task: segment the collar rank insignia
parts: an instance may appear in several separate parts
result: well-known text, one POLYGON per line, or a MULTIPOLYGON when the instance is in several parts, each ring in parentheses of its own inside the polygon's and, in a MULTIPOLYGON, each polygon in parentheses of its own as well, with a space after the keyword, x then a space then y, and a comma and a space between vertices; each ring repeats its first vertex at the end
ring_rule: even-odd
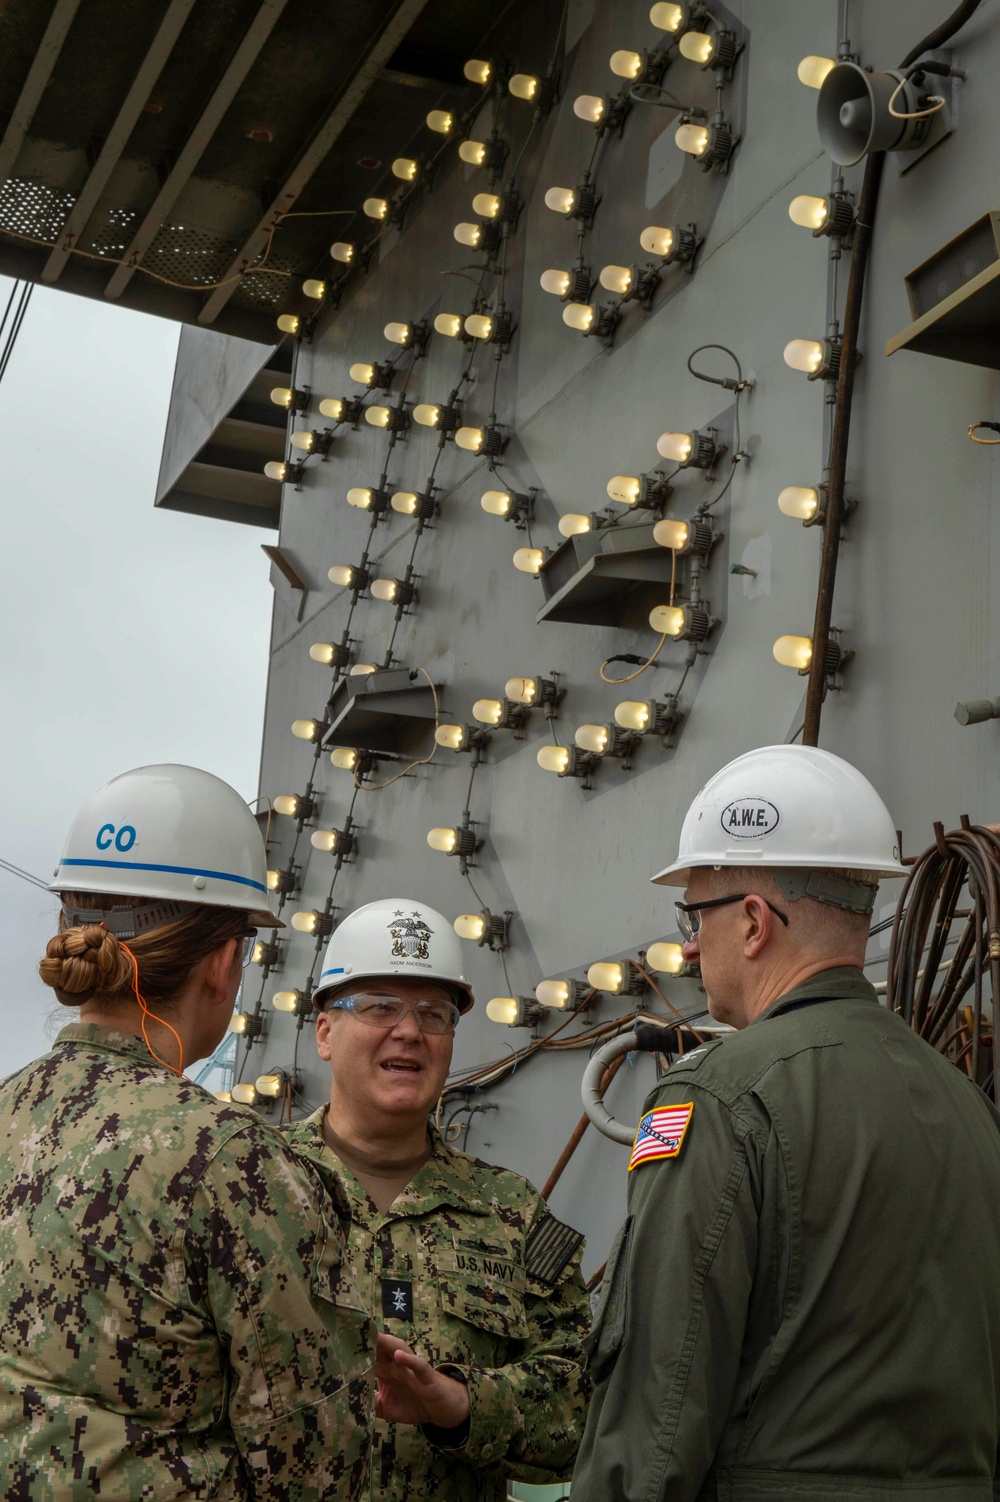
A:
POLYGON ((382 1314, 385 1319, 403 1320, 409 1322, 413 1322, 413 1286, 411 1281, 383 1277, 381 1281, 381 1292, 382 1314))
POLYGON ((629 1171, 651 1160, 678 1157, 693 1113, 693 1102, 680 1105, 660 1107, 645 1114, 639 1123, 629 1164, 629 1171))

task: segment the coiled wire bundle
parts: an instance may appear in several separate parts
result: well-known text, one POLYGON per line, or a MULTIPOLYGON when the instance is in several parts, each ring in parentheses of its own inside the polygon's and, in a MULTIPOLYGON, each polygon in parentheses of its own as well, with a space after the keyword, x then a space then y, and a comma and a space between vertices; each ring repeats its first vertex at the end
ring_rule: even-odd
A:
POLYGON ((997 1089, 994 1061, 994 1007, 1000 995, 1000 826, 973 826, 964 815, 959 829, 946 834, 941 823, 934 824, 935 842, 916 859, 898 903, 891 936, 887 980, 887 1002, 912 1028, 959 1067, 996 1103, 997 1089), (989 974, 989 991, 984 1015, 984 977, 989 974))

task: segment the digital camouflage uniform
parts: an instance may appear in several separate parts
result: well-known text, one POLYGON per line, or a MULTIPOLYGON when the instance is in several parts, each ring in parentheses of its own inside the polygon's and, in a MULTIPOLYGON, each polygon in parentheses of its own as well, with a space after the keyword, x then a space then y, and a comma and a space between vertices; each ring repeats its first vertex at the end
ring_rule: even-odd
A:
POLYGON ((0 1478, 2 1495, 13 1502, 67 1502, 99 1496, 102 1502, 168 1502, 172 1499, 354 1499, 362 1494, 370 1450, 374 1332, 348 1274, 338 1214, 346 1211, 334 1177, 308 1171, 274 1131, 246 1109, 221 1105, 199 1087, 154 1062, 142 1040, 102 1027, 74 1024, 62 1030, 52 1051, 0 1085, 0 1478))
POLYGON ((752 1502, 988 1502, 992 1498, 1000 1406, 1000 1117, 966 1077, 884 1007, 859 969, 840 967, 822 972, 789 992, 745 1029, 696 1049, 669 1069, 645 1108, 666 1113, 661 1156, 648 1156, 630 1171, 629 1214, 611 1257, 592 1339, 596 1391, 573 1483, 573 1502, 752 1502))
POLYGON ((323 1108, 288 1130, 298 1152, 339 1172, 352 1210, 348 1238, 354 1278, 381 1328, 409 1343, 421 1357, 468 1382, 471 1406, 468 1440, 461 1450, 440 1448, 420 1427, 376 1421, 369 1497, 372 1502, 502 1502, 507 1493, 505 1477, 538 1484, 570 1476, 591 1389, 582 1368, 582 1341, 589 1327, 589 1304, 579 1268, 581 1237, 549 1214, 540 1196, 523 1177, 451 1149, 433 1132, 433 1153, 384 1216, 324 1141, 323 1108))

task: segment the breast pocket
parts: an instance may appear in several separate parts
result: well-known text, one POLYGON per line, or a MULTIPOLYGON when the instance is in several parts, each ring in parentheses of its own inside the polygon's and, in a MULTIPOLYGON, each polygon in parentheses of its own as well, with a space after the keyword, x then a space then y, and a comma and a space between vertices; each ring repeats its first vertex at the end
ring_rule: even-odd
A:
POLYGON ((501 1364, 510 1346, 527 1338, 528 1329, 524 1303, 525 1291, 525 1274, 519 1248, 500 1239, 488 1237, 457 1238, 446 1257, 441 1258, 442 1303, 460 1324, 456 1329, 457 1338, 468 1348, 466 1358, 501 1364))
POLYGON ((592 1329, 584 1343, 588 1368, 596 1380, 600 1380, 612 1367, 627 1335, 629 1319, 628 1286, 629 1257, 633 1217, 629 1215, 619 1231, 609 1256, 604 1276, 600 1301, 596 1312, 592 1329))

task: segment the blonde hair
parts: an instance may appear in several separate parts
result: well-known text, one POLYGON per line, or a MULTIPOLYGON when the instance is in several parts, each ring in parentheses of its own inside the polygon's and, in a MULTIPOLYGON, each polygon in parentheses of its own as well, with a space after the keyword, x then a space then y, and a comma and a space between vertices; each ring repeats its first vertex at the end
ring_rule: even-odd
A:
MULTIPOLYGON (((245 911, 198 905, 178 920, 135 936, 125 949, 116 936, 101 924, 91 923, 67 927, 61 914, 59 932, 49 940, 38 970, 43 983, 52 988, 63 1006, 81 1006, 95 1001, 105 1010, 135 1001, 135 983, 151 1007, 169 1005, 177 996, 194 967, 229 939, 242 937, 250 927, 245 911), (135 958, 135 970, 129 951, 135 958)), ((146 904, 147 898, 126 899, 89 893, 64 893, 65 900, 78 907, 101 910, 146 904)))

